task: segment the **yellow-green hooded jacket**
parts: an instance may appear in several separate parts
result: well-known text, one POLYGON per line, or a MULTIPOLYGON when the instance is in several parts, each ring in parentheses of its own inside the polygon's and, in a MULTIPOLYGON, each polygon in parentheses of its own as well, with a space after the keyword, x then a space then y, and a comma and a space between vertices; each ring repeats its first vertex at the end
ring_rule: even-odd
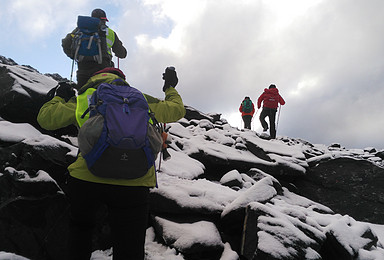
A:
MULTIPOLYGON (((38 114, 37 120, 41 127, 48 130, 54 130, 65 127, 72 124, 78 126, 76 115, 77 98, 73 97, 67 102, 61 97, 55 96, 54 98, 43 105, 38 114)), ((140 178, 131 180, 101 178, 94 175, 89 171, 85 160, 79 152, 77 160, 68 167, 69 172, 72 177, 86 181, 99 183, 128 186, 137 186, 154 187, 156 184, 156 177, 154 167, 150 168, 147 173, 147 174, 140 178)), ((182 118, 185 114, 185 109, 181 98, 177 91, 173 87, 169 87, 165 92, 165 100, 160 100, 151 96, 144 94, 148 102, 150 110, 155 113, 156 119, 160 122, 167 123, 174 122, 182 118)), ((109 83, 120 77, 111 73, 102 73, 94 76, 82 87, 81 91, 90 87, 94 87, 104 82, 109 83)), ((111 167, 111 171, 113 171, 113 167, 111 167)))

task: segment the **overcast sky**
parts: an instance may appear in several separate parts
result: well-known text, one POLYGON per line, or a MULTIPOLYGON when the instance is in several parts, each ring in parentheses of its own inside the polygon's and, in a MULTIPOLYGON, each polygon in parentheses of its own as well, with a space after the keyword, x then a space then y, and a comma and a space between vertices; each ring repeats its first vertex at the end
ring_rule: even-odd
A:
MULTIPOLYGON (((13 59, 18 63, 31 65, 42 73, 58 73, 64 77, 70 78, 71 61, 61 50, 61 39, 75 27, 78 15, 89 15, 94 8, 101 8, 106 11, 110 27, 115 30, 129 52, 128 57, 120 62, 120 67, 125 73, 129 82, 144 92, 159 97, 163 96, 161 75, 165 67, 171 65, 176 67, 179 77, 178 89, 185 103, 207 113, 220 113, 234 126, 240 126, 242 121, 238 108, 244 97, 249 95, 255 103, 264 89, 272 83, 276 84, 287 104, 281 108, 277 135, 303 139, 312 143, 329 144, 336 142, 348 148, 362 148, 369 147, 384 148, 384 122, 383 111, 384 89, 384 0, 175 0, 54 0, 0 0, 0 28, 2 35, 0 42, 0 55, 13 59)), ((254 130, 261 131, 258 115, 253 124, 254 130)))

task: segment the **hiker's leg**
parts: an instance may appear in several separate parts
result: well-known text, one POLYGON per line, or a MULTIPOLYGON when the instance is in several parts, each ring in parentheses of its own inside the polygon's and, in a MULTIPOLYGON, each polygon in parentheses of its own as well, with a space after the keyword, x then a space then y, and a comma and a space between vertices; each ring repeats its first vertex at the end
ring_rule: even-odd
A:
POLYGON ((251 122, 252 116, 248 115, 244 115, 246 116, 243 116, 244 126, 244 128, 249 129, 251 129, 251 122))
POLYGON ((114 194, 108 203, 110 215, 110 222, 112 235, 113 249, 113 260, 118 260, 135 259, 139 260, 144 259, 145 253, 144 247, 145 243, 146 231, 148 223, 148 202, 149 188, 145 187, 131 187, 117 186, 117 189, 110 194, 114 194))
POLYGON ((78 90, 87 82, 90 77, 90 75, 83 71, 79 70, 77 72, 77 88, 78 90))
POLYGON ((98 205, 92 197, 93 190, 91 189, 92 183, 83 181, 70 177, 68 183, 68 190, 67 194, 70 201, 70 218, 68 244, 68 259, 75 260, 90 259, 92 251, 92 236, 95 223, 95 216, 98 205))
POLYGON ((98 64, 95 62, 82 62, 78 64, 77 77, 77 89, 79 89, 84 85, 85 85, 90 78, 97 72, 105 68, 106 66, 103 64, 98 64))
POLYGON ((270 137, 271 139, 275 139, 276 137, 275 119, 276 117, 276 110, 272 109, 271 108, 269 116, 270 128, 270 137))
POLYGON ((269 111, 264 108, 263 109, 260 114, 259 118, 264 131, 266 131, 268 129, 268 125, 266 121, 265 122, 265 117, 269 115, 268 114, 269 111))

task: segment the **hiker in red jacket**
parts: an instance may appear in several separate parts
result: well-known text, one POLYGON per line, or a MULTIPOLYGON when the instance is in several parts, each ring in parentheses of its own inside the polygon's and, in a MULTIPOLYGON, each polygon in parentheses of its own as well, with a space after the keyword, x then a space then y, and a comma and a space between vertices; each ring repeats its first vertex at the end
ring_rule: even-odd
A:
POLYGON ((254 105, 249 97, 245 97, 240 106, 239 110, 242 114, 242 116, 244 123, 244 128, 249 129, 251 129, 251 123, 255 110, 254 105))
POLYGON ((259 118, 264 131, 268 131, 268 125, 265 119, 268 115, 269 120, 270 130, 270 138, 275 140, 276 136, 276 131, 275 120, 277 109, 279 105, 279 103, 284 106, 285 102, 284 99, 279 95, 279 91, 278 90, 274 84, 271 84, 268 89, 264 89, 264 91, 260 96, 258 99, 258 110, 261 106, 262 101, 263 103, 263 109, 261 113, 259 118))

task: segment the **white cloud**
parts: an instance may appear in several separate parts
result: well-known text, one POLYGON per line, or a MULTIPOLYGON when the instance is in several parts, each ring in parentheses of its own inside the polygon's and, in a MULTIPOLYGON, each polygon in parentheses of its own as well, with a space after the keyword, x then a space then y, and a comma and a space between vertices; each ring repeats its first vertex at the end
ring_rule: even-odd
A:
MULTIPOLYGON (((315 142, 331 139, 351 142, 360 139, 358 128, 371 133, 357 145, 373 140, 384 140, 381 132, 384 124, 379 108, 384 94, 384 62, 382 58, 384 51, 384 37, 381 33, 384 29, 384 17, 381 13, 384 7, 384 2, 380 0, 355 0, 352 5, 349 0, 289 0, 156 0, 130 1, 121 0, 97 1, 50 1, 36 0, 32 1, 14 0, 7 2, 0 12, 1 25, 7 35, 16 31, 17 43, 33 39, 37 42, 56 33, 55 43, 44 44, 61 52, 60 40, 75 24, 77 14, 87 14, 95 7, 105 8, 110 18, 110 24, 129 51, 128 58, 121 61, 120 65, 134 85, 156 96, 161 96, 161 74, 166 66, 175 65, 179 76, 179 88, 185 103, 205 112, 216 112, 232 116, 237 114, 240 101, 247 95, 256 100, 266 86, 272 83, 276 84, 287 103, 282 110, 279 134, 303 138, 315 142)), ((52 70, 64 62, 51 60, 42 62, 51 63, 52 70)), ((30 61, 33 67, 39 61, 30 61)))
MULTIPOLYGON (((137 79, 139 84, 152 87, 158 74, 150 71, 160 71, 170 63, 175 64, 180 76, 179 88, 186 103, 206 112, 219 112, 231 118, 241 118, 237 109, 243 97, 248 94, 255 101, 266 86, 272 83, 276 84, 287 103, 283 110, 279 130, 280 134, 306 138, 315 142, 330 139, 350 140, 359 133, 351 129, 347 135, 344 130, 356 127, 355 120, 349 115, 353 112, 363 116, 361 108, 356 109, 352 106, 366 107, 370 105, 369 100, 375 100, 378 93, 382 93, 383 82, 381 74, 384 63, 378 54, 383 52, 383 38, 378 32, 383 30, 384 22, 378 12, 384 4, 379 1, 370 2, 358 1, 352 5, 346 0, 335 2, 328 0, 308 1, 298 0, 286 2, 281 0, 261 1, 175 1, 150 0, 142 2, 152 16, 151 27, 161 29, 154 33, 149 30, 145 33, 137 34, 137 54, 128 65, 128 69, 135 75, 142 75, 137 79), (367 93, 362 92, 368 83, 376 85, 369 88, 373 90, 367 93)), ((370 115, 365 121, 366 129, 375 124, 383 125, 376 114, 374 124, 370 115)), ((371 130, 371 134, 381 139, 379 131, 371 130)), ((256 128, 259 120, 255 120, 256 128)))
POLYGON ((17 31, 18 33, 13 35, 18 40, 22 39, 27 42, 36 41, 43 39, 58 30, 58 27, 66 27, 62 25, 68 24, 73 26, 78 13, 81 9, 89 5, 90 1, 88 0, 81 1, 75 0, 57 0, 53 1, 39 0, 30 1, 22 0, 13 0, 2 3, 2 9, 3 15, 1 19, 5 22, 5 31, 11 33, 17 31))

